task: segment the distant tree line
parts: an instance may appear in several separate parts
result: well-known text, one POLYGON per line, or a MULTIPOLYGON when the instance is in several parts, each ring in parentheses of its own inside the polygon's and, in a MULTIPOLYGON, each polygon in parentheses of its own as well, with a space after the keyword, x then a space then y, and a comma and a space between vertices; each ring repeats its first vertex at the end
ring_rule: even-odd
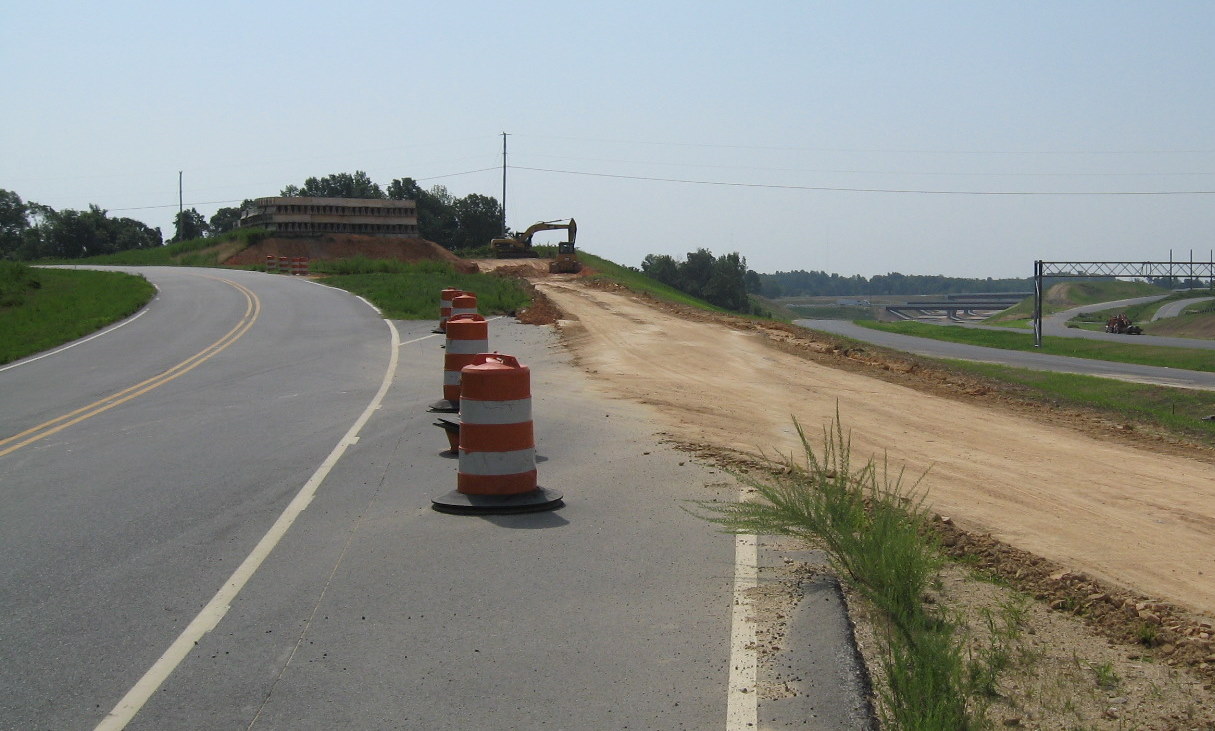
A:
POLYGON ((747 293, 757 291, 760 283, 759 275, 747 269, 745 258, 736 252, 715 257, 710 250, 702 248, 687 254, 684 261, 678 261, 669 255, 649 254, 642 261, 642 272, 657 281, 722 308, 739 312, 749 312, 753 309, 747 293))
MULTIPOLYGON (((193 207, 185 209, 174 215, 174 235, 165 242, 160 230, 130 218, 111 218, 104 209, 92 204, 84 211, 66 209, 58 212, 46 205, 24 200, 15 192, 0 189, 0 259, 29 260, 48 258, 78 258, 226 234, 238 227, 243 212, 253 201, 245 199, 240 206, 219 208, 209 220, 193 207)), ((395 179, 384 190, 362 171, 307 178, 302 186, 287 185, 279 195, 293 197, 302 196, 412 200, 417 203, 419 235, 449 249, 462 250, 487 246, 491 239, 502 234, 502 206, 495 198, 473 193, 457 199, 442 185, 425 190, 411 177, 395 179)))
POLYGON ((1167 277, 1148 277, 1147 282, 1155 286, 1167 289, 1191 289, 1207 287, 1215 287, 1215 282, 1208 281, 1197 278, 1167 277))
POLYGON ((105 210, 93 204, 85 211, 67 209, 60 211, 39 203, 23 201, 17 193, 0 188, 0 259, 23 260, 46 258, 77 258, 140 248, 150 248, 162 245, 161 231, 131 218, 110 218, 105 210))
POLYGON ((1032 277, 999 279, 959 278, 936 275, 905 275, 897 272, 868 278, 859 275, 845 276, 818 271, 797 270, 772 274, 759 274, 759 294, 768 298, 803 296, 855 296, 971 293, 984 292, 993 293, 1033 291, 1032 277))

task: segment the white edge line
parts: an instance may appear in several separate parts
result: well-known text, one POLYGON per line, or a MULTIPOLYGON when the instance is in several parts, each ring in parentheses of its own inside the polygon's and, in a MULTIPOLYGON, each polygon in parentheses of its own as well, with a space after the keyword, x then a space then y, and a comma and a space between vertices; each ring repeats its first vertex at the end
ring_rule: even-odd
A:
POLYGON ((111 333, 143 316, 160 296, 160 289, 153 283, 156 293, 138 313, 125 319, 119 323, 88 336, 74 341, 69 344, 33 357, 26 358, 0 368, 1 372, 37 361, 57 354, 105 335, 111 333))
POLYGON ((758 723, 758 695, 756 686, 758 677, 758 659, 756 649, 756 625, 751 615, 751 602, 746 592, 758 585, 758 540, 756 535, 737 535, 735 542, 735 575, 733 597, 726 723, 727 731, 756 728, 758 723))
POLYGON ((248 556, 165 652, 96 727, 97 731, 123 729, 186 657, 202 637, 216 626, 229 610, 232 602, 314 497, 319 487, 350 445, 357 441, 359 432, 379 406, 393 381, 398 360, 399 333, 390 320, 384 320, 392 333, 389 363, 378 392, 356 421, 293 499, 248 556))

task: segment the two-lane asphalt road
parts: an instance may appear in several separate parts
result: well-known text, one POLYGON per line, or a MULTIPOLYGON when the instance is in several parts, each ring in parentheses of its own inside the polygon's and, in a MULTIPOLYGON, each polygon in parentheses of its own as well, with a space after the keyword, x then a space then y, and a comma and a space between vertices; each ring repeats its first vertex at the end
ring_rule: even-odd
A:
POLYGON ((441 397, 443 350, 430 322, 391 322, 349 294, 292 278, 250 272, 155 268, 142 271, 161 291, 139 318, 92 339, 0 371, 0 728, 281 729, 749 728, 812 720, 821 728, 858 728, 865 707, 846 622, 833 595, 813 595, 814 639, 789 650, 814 669, 814 691, 767 704, 756 691, 774 672, 756 659, 755 627, 736 578, 755 565, 736 541, 685 510, 690 499, 734 500, 736 484, 655 438, 653 411, 600 392, 573 365, 552 331, 501 319, 490 321, 491 347, 530 363, 540 485, 564 492, 567 505, 556 512, 482 518, 433 512, 430 500, 456 487, 456 461, 439 455, 448 445, 425 406, 441 397))
POLYGON ((1151 321, 1155 321, 1179 316, 1188 307, 1213 300, 1215 297, 1198 297, 1170 302, 1160 307, 1151 317, 1151 321))
POLYGON ((253 547, 316 465, 317 455, 328 453, 378 390, 389 358, 389 330, 372 308, 342 292, 244 272, 154 269, 144 272, 161 291, 138 320, 59 353, 6 366, 0 373, 0 602, 0 717, 7 728, 83 728, 96 723, 161 653, 253 547))

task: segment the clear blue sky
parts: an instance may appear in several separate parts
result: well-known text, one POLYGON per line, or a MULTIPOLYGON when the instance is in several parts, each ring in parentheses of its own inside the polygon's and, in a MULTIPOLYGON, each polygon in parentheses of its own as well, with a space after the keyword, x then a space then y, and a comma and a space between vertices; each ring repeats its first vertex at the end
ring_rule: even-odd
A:
POLYGON ((1207 259, 1215 243, 1215 2, 1195 2, 630 2, 606 3, 535 2, 21 2, 1 0, 0 56, 8 93, 0 119, 0 187, 61 210, 96 204, 116 215, 140 219, 170 235, 182 170, 186 204, 205 214, 325 174, 362 170, 382 185, 406 175, 454 193, 501 196, 501 132, 509 132, 508 224, 520 229, 538 220, 576 217, 582 248, 634 266, 648 253, 740 252, 756 271, 807 269, 869 276, 889 272, 987 277, 1031 276, 1033 260, 1116 260, 1207 259))

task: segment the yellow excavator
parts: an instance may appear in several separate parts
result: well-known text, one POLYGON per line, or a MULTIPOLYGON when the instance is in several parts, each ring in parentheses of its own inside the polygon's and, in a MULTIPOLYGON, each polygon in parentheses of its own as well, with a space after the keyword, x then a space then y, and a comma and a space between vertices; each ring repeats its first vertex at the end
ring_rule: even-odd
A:
POLYGON ((558 243, 558 253, 554 260, 549 263, 549 269, 550 273, 577 273, 581 271, 582 266, 575 253, 573 235, 570 239, 572 240, 558 243))
POLYGON ((574 241, 576 237, 576 223, 571 217, 566 223, 564 219, 538 222, 527 228, 524 232, 513 237, 492 239, 489 245, 497 258, 535 258, 539 256, 532 247, 532 237, 536 232, 551 230, 568 230, 568 241, 563 243, 568 244, 572 256, 574 241))

